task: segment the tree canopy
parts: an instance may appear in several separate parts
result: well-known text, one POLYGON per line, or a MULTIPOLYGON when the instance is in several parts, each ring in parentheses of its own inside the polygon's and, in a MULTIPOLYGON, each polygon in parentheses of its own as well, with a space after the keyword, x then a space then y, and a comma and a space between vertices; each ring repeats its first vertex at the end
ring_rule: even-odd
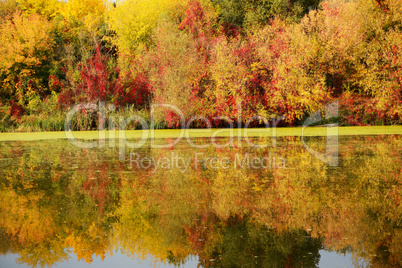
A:
MULTIPOLYGON (((104 100, 116 104, 118 110, 135 109, 148 114, 151 103, 166 103, 179 107, 187 119, 199 114, 210 119, 221 116, 237 122, 237 104, 242 104, 243 123, 255 116, 263 116, 269 120, 282 117, 285 125, 299 124, 313 112, 331 102, 338 101, 341 107, 340 123, 348 125, 398 124, 402 121, 401 85, 402 13, 400 0, 369 1, 359 0, 312 0, 294 1, 280 0, 248 1, 228 0, 173 0, 129 0, 114 2, 103 0, 46 1, 42 0, 2 0, 0 4, 0 36, 4 45, 0 47, 1 123, 5 128, 16 126, 46 106, 56 107, 60 116, 73 105, 83 101, 104 100), (59 100, 49 104, 46 99, 59 100)), ((158 116, 160 127, 179 127, 178 116, 170 111, 163 111, 158 116)))

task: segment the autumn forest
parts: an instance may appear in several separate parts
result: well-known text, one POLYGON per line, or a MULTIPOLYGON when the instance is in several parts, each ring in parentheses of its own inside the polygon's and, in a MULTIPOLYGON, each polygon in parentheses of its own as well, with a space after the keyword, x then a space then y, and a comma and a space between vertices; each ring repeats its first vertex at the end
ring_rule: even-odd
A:
MULTIPOLYGON (((154 103, 170 104, 179 108, 187 118, 200 115, 210 118, 225 116, 235 121, 240 112, 244 121, 257 115, 272 119, 283 115, 282 125, 298 125, 312 113, 337 100, 340 106, 339 121, 341 125, 393 125, 402 123, 402 0, 396 0, 292 0, 246 1, 232 0, 151 0, 128 0, 113 2, 105 0, 1 0, 0 6, 0 131, 64 131, 65 114, 77 104, 105 102, 116 106, 110 113, 126 116, 137 114, 149 121, 149 107, 154 103)), ((74 130, 91 130, 99 124, 96 112, 84 109, 74 117, 74 130)), ((171 111, 162 111, 156 115, 158 128, 174 128, 180 126, 178 115, 171 111)), ((213 126, 221 127, 223 123, 216 119, 213 126)), ((193 127, 203 127, 202 123, 194 122, 193 127)))

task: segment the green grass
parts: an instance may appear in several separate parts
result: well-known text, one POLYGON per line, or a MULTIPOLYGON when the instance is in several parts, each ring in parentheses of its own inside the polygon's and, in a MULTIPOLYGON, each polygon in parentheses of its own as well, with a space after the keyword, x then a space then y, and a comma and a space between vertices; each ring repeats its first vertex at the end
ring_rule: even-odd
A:
MULTIPOLYGON (((233 135, 237 137, 240 136, 244 137, 246 133, 250 137, 266 137, 275 136, 279 137, 284 136, 302 136, 302 127, 288 127, 290 128, 264 129, 233 129, 233 135)), ((393 134, 402 135, 402 126, 372 126, 370 127, 339 127, 339 135, 391 135, 393 134)), ((67 139, 65 132, 36 132, 24 133, 14 132, 12 133, 0 133, 0 141, 27 141, 44 140, 67 139)), ((214 135, 217 137, 226 137, 230 136, 230 129, 191 129, 182 131, 183 137, 189 136, 195 138, 200 137, 210 137, 214 135)), ((170 138, 176 138, 180 136, 182 130, 156 130, 152 136, 157 139, 170 138)), ((99 133, 96 131, 82 131, 78 132, 73 132, 74 137, 81 140, 94 140, 99 138, 99 133)), ((142 134, 145 137, 150 138, 152 134, 150 130, 132 130, 130 131, 126 131, 126 139, 134 139, 141 138, 142 134)), ((327 128, 323 127, 309 127, 304 130, 304 136, 325 136, 326 134, 327 128)), ((106 138, 109 139, 110 132, 106 131, 106 138)), ((114 137, 119 138, 119 132, 117 130, 114 137)))

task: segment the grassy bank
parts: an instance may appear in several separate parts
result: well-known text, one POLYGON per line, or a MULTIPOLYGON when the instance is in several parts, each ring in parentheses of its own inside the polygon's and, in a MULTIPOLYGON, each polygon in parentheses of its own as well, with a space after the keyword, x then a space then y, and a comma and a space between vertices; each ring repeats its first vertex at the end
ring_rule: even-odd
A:
MULTIPOLYGON (((268 137, 275 136, 279 137, 284 136, 323 136, 327 135, 327 128, 323 127, 308 127, 304 129, 301 127, 290 127, 288 128, 266 129, 259 128, 251 129, 202 129, 174 130, 157 130, 153 131, 147 130, 132 130, 126 131, 124 137, 128 139, 137 139, 143 137, 149 138, 153 137, 159 139, 168 138, 189 137, 196 138, 227 137, 231 135, 238 137, 268 137)), ((402 126, 372 126, 370 127, 338 127, 338 133, 340 136, 351 135, 402 135, 402 126)), ((44 140, 67 139, 66 132, 43 132, 21 133, 0 133, 0 141, 27 141, 44 140)), ((76 139, 89 140, 99 139, 99 131, 78 131, 72 133, 76 139)), ((107 139, 117 139, 124 134, 117 131, 105 131, 103 137, 107 139)), ((336 128, 331 128, 331 133, 336 133, 336 128)))

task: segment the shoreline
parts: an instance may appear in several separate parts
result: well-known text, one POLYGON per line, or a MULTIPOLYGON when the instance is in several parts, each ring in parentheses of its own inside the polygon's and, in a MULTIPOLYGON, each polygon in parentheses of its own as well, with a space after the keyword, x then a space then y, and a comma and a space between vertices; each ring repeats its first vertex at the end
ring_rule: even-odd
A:
MULTIPOLYGON (((97 140, 101 137, 108 139, 119 139, 119 137, 127 139, 134 139, 143 137, 159 139, 174 138, 185 137, 199 138, 222 137, 229 137, 231 132, 233 137, 246 137, 245 133, 249 137, 260 137, 311 136, 327 136, 327 127, 306 127, 303 132, 303 127, 279 127, 275 129, 266 128, 232 129, 177 129, 145 130, 127 130, 124 134, 117 130, 108 131, 75 131, 71 132, 76 139, 87 140, 97 140)), ((348 136, 373 135, 402 135, 402 125, 397 125, 393 126, 366 126, 330 127, 331 135, 348 136)), ((0 142, 9 141, 30 141, 49 140, 68 139, 64 130, 57 132, 8 132, 0 133, 0 142)))

